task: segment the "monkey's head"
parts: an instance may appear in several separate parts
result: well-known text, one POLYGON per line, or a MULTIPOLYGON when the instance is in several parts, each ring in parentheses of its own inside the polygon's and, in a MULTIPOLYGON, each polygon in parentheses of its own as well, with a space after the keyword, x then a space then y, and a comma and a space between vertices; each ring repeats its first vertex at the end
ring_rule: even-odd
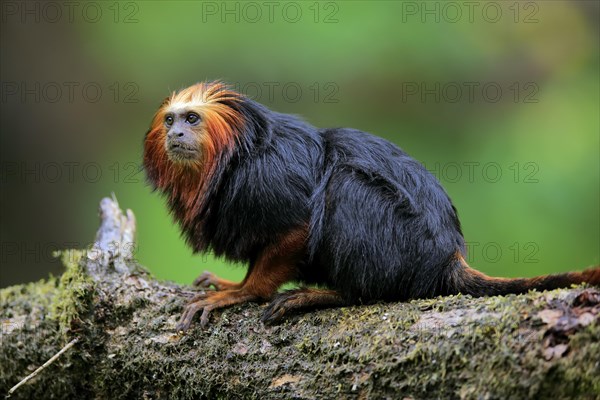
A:
POLYGON ((245 126, 245 116, 241 111, 245 98, 219 82, 202 82, 174 93, 165 99, 154 116, 151 126, 145 137, 144 146, 144 166, 149 179, 154 186, 163 190, 173 188, 174 183, 192 176, 198 180, 207 181, 213 173, 220 158, 223 154, 231 151, 245 126))

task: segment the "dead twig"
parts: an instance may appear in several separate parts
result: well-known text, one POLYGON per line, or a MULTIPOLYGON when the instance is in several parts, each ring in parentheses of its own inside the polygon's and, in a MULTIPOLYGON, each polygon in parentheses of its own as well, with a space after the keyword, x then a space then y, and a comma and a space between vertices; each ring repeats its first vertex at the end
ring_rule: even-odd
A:
POLYGON ((39 374, 39 373, 50 365, 64 353, 76 344, 79 340, 79 338, 75 338, 66 345, 57 353, 52 357, 45 363, 10 389, 7 394, 6 398, 8 398, 20 387, 39 374))

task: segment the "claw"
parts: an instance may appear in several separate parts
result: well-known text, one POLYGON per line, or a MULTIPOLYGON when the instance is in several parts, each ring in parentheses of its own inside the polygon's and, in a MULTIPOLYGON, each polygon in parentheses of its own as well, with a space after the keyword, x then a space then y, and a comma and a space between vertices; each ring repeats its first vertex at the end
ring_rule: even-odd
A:
POLYGON ((202 313, 200 320, 200 324, 201 328, 205 328, 207 326, 209 318, 210 312, 212 311, 212 307, 210 306, 206 306, 208 307, 205 307, 202 313))
POLYGON ((273 324, 279 322, 288 310, 292 308, 285 304, 290 303, 294 301, 298 296, 293 292, 291 293, 284 293, 277 295, 264 312, 261 318, 261 321, 266 324, 273 324))
POLYGON ((275 306, 269 306, 262 315, 261 320, 264 324, 269 325, 275 324, 281 320, 284 315, 286 311, 285 309, 277 305, 275 306))
POLYGON ((198 302, 192 302, 186 306, 178 323, 176 327, 176 331, 180 332, 184 332, 188 329, 191 324, 193 317, 198 310, 203 307, 198 302))

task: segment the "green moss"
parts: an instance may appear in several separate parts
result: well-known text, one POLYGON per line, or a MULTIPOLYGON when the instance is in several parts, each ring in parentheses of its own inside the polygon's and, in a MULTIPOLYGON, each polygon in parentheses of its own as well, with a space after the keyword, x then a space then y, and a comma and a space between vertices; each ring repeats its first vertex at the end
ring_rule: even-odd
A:
POLYGON ((55 277, 51 276, 47 279, 43 279, 39 281, 20 285, 16 285, 0 289, 0 311, 5 318, 10 318, 12 314, 18 314, 22 312, 30 311, 32 307, 42 308, 47 306, 51 303, 52 299, 56 293, 57 281, 55 277))
MULTIPOLYGON (((46 280, 42 280, 32 283, 13 286, 0 290, 0 316, 2 320, 2 330, 0 340, 0 393, 6 393, 8 389, 45 362, 59 351, 64 344, 62 336, 58 334, 58 323, 48 318, 50 310, 58 292, 59 279, 51 277, 46 280)), ((58 393, 63 393, 65 398, 75 394, 75 386, 68 375, 72 373, 73 364, 66 362, 70 355, 64 355, 60 361, 49 367, 29 384, 23 386, 10 398, 49 398, 48 390, 58 393)))
POLYGON ((201 329, 196 322, 185 335, 176 334, 174 328, 185 300, 181 292, 189 289, 149 280, 145 274, 123 277, 109 274, 93 283, 81 265, 85 252, 62 253, 67 270, 61 278, 38 283, 42 287, 22 286, 0 292, 0 301, 11 306, 16 316, 24 314, 27 302, 42 304, 40 310, 52 308, 54 318, 26 331, 23 335, 42 329, 44 333, 27 340, 9 334, 2 348, 8 359, 0 358, 0 389, 15 383, 13 370, 26 371, 29 365, 37 366, 64 345, 63 334, 83 320, 87 329, 78 332, 83 340, 48 371, 22 390, 23 396, 42 397, 49 391, 63 395, 85 394, 97 398, 230 398, 253 399, 304 398, 460 398, 464 399, 599 398, 600 326, 596 321, 569 337, 569 351, 561 358, 548 361, 543 358, 545 325, 535 315, 542 309, 568 307, 581 288, 475 299, 468 296, 452 296, 401 303, 378 304, 314 311, 292 315, 279 326, 264 326, 259 321, 264 305, 246 304, 214 311, 208 329, 201 329))
POLYGON ((75 327, 82 319, 84 314, 88 313, 92 302, 94 291, 94 282, 88 275, 82 260, 85 256, 85 251, 75 250, 67 250, 58 253, 66 270, 60 278, 57 292, 52 303, 50 311, 50 318, 58 322, 61 334, 65 335, 75 327))
POLYGON ((549 397, 556 398, 567 398, 596 399, 600 398, 600 324, 596 323, 590 325, 571 337, 569 342, 570 354, 566 357, 559 360, 548 372, 548 378, 540 388, 540 392, 549 397), (556 382, 561 382, 560 386, 555 385, 556 382))
POLYGON ((84 251, 69 250, 57 253, 62 259, 66 270, 60 278, 51 277, 47 280, 25 285, 17 285, 0 291, 0 314, 2 318, 3 330, 1 339, 0 366, 0 393, 4 393, 21 379, 57 353, 74 334, 82 340, 29 383, 20 388, 11 398, 74 398, 89 397, 89 383, 95 356, 99 351, 94 345, 103 343, 97 332, 101 329, 95 320, 95 284, 86 272, 84 251))

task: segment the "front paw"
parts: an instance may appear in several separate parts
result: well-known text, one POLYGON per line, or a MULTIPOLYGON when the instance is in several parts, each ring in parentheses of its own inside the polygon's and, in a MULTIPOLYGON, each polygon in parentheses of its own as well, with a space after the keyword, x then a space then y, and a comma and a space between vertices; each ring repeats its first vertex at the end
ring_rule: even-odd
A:
POLYGON ((195 296, 185 307, 179 322, 176 327, 177 331, 185 332, 190 327, 193 317, 197 312, 202 311, 200 319, 200 328, 207 327, 210 314, 213 310, 227 307, 233 305, 258 300, 257 296, 244 290, 226 290, 221 292, 212 291, 205 293, 201 293, 195 296))
POLYGON ((210 313, 213 309, 220 307, 221 301, 224 293, 212 291, 198 294, 184 307, 184 309, 176 328, 176 332, 184 332, 189 328, 196 313, 202 310, 200 321, 200 327, 204 328, 207 326, 210 313))
POLYGON ((214 287, 216 284, 217 278, 214 274, 209 271, 204 271, 201 275, 196 278, 193 283, 193 286, 203 289, 209 289, 210 287, 214 287))

